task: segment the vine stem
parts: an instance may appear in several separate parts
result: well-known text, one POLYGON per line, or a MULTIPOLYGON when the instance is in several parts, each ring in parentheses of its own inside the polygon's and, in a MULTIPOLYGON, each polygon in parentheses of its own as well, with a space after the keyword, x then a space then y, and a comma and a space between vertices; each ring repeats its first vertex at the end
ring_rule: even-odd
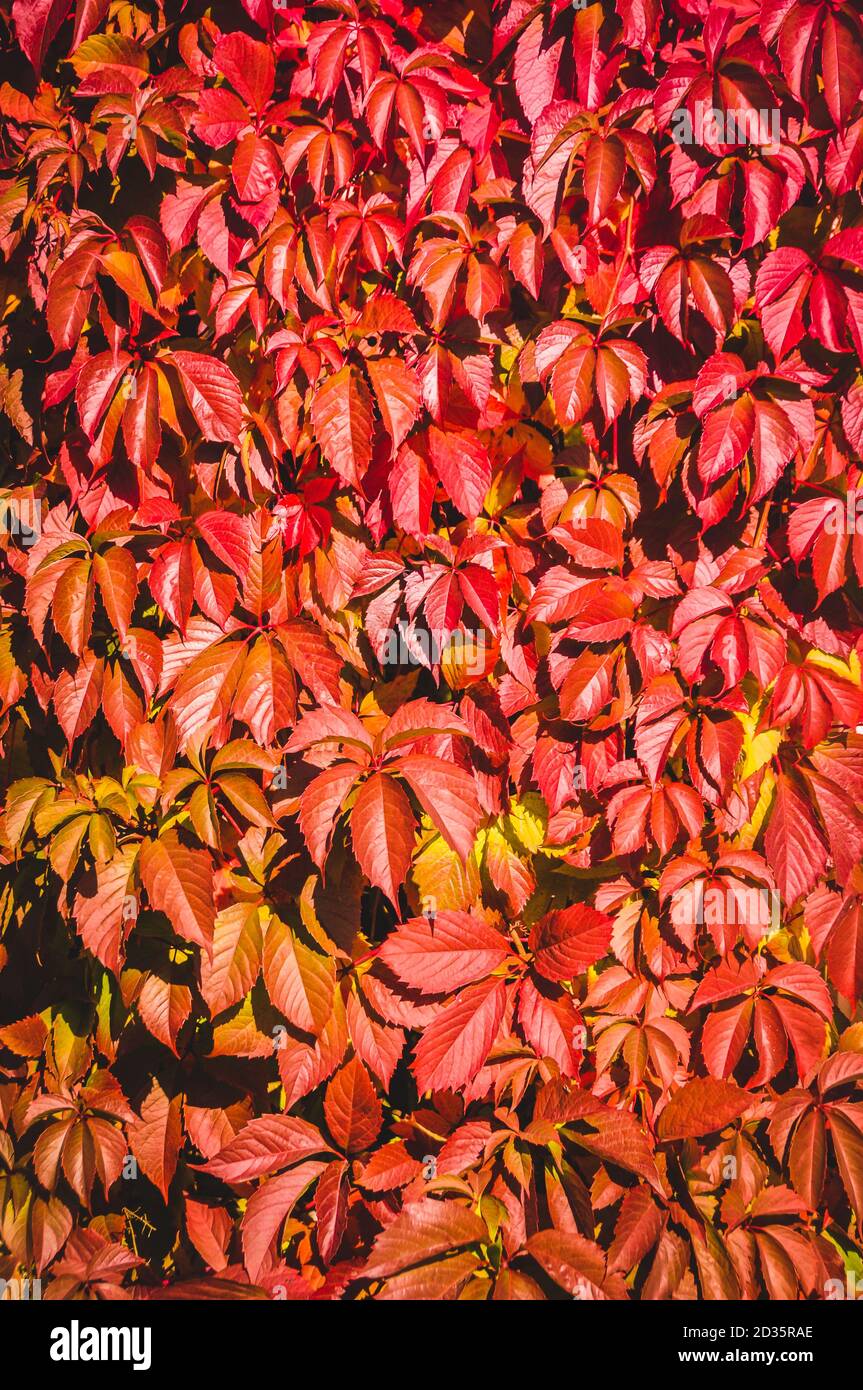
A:
POLYGON ((765 544, 765 538, 771 502, 771 499, 767 498, 765 502, 760 515, 753 544, 756 549, 765 544))
POLYGON ((630 258, 632 247, 632 233, 634 208, 635 202, 634 198, 630 198, 626 218, 626 233, 623 251, 620 262, 617 269, 609 298, 607 302, 608 306, 603 319, 603 324, 615 305, 617 292, 624 268, 630 258))
POLYGON ((413 1117, 407 1122, 409 1122, 413 1128, 427 1137, 438 1143, 443 1142, 444 1136, 435 1133, 427 1128, 413 1117))

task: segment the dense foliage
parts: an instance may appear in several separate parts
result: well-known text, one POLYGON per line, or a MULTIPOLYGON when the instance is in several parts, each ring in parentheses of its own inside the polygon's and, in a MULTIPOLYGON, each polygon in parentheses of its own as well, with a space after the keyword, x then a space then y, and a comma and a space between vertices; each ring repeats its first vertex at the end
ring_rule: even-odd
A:
POLYGON ((41 1276, 45 1297, 542 1298, 820 1298, 859 1268, 863 1182, 863 708, 863 522, 857 508, 863 429, 863 25, 856 0, 484 0, 332 0, 306 6, 249 0, 19 0, 0 6, 0 513, 0 721, 4 808, 0 873, 0 1276, 41 1276))

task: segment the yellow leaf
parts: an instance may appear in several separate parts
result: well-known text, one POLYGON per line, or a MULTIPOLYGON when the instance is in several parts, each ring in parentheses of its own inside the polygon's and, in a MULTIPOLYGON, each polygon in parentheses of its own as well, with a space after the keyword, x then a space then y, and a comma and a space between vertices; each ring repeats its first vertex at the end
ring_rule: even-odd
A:
POLYGON ((806 662, 830 671, 839 677, 856 685, 860 685, 861 667, 859 656, 855 649, 851 651, 849 662, 816 649, 812 649, 806 656, 806 662))
POLYGON ((852 1025, 844 1031, 839 1039, 838 1048, 839 1052, 863 1052, 863 1023, 857 1023, 852 1025))
POLYGON ((750 820, 734 840, 735 848, 742 849, 751 849, 761 829, 772 802, 775 789, 775 776, 771 767, 767 767, 764 773, 759 797, 750 820))
POLYGON ((509 814, 503 818, 505 829, 511 833, 522 847, 532 854, 537 853, 544 844, 547 824, 547 812, 543 798, 538 793, 529 792, 520 801, 512 802, 509 814))
POLYGON ((102 255, 102 265, 124 294, 150 313, 154 313, 153 300, 139 261, 130 252, 119 249, 111 249, 102 255))
POLYGON ((775 754, 782 740, 782 730, 771 729, 756 733, 757 717, 756 713, 749 714, 738 712, 737 716, 744 728, 743 759, 740 771, 740 779, 745 780, 761 769, 775 754))
POLYGON ((415 855, 411 869, 411 876, 422 900, 434 903, 436 910, 467 910, 478 898, 481 888, 477 844, 464 866, 457 854, 449 847, 425 815, 422 824, 422 846, 415 855))

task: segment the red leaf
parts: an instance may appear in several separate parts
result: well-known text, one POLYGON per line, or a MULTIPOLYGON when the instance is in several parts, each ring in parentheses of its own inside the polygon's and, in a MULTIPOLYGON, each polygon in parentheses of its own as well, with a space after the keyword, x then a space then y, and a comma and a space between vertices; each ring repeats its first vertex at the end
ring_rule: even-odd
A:
POLYGON ((675 1092, 663 1110, 659 1120, 658 1134, 661 1140, 674 1140, 695 1137, 723 1129, 752 1106, 752 1097, 731 1082, 696 1077, 675 1092))
POLYGON ((535 967, 541 975, 552 981, 569 980, 582 973, 607 953, 611 941, 612 919, 584 903, 576 905, 547 914, 532 928, 530 944, 535 954, 535 967))
POLYGON ((93 561, 94 573, 109 619, 121 638, 125 639, 137 595, 137 568, 134 558, 127 549, 117 546, 95 556, 93 561))
POLYGON ((796 786, 784 773, 777 778, 776 793, 764 841, 765 855, 773 871, 785 905, 789 907, 812 887, 826 862, 826 850, 807 803, 796 786))
POLYGON ((71 8, 73 0, 13 0, 12 17, 18 42, 38 75, 41 71, 45 55, 71 8))
POLYGON ((340 1069, 328 1084, 324 1098, 324 1113, 328 1130, 339 1147, 347 1154, 354 1154, 370 1148, 380 1132, 383 1122, 383 1112, 375 1090, 367 1071, 358 1058, 354 1057, 340 1069))
POLYGON ((312 424, 324 456, 339 475, 350 485, 358 488, 371 460, 373 432, 373 418, 370 393, 359 373, 350 366, 345 366, 326 379, 316 391, 312 408, 312 424))
POLYGON ((623 1279, 618 1275, 607 1273, 605 1256, 598 1245, 577 1233, 547 1230, 531 1235, 526 1244, 527 1250, 549 1277, 574 1297, 585 1298, 626 1300, 628 1294, 623 1279))
POLYGON ((503 964, 512 954, 508 941, 496 930, 478 918, 463 912, 440 911, 432 921, 427 918, 414 918, 399 926, 384 942, 380 949, 379 956, 405 984, 426 994, 444 994, 481 979, 503 964))
POLYGON ((429 444, 432 464, 454 504, 468 520, 474 520, 480 514, 491 479, 491 463, 487 452, 479 442, 466 436, 445 433, 433 426, 429 432, 429 444))
POLYGON ((269 45, 255 40, 240 32, 223 34, 217 43, 213 52, 213 60, 216 66, 253 112, 260 113, 272 97, 275 84, 275 66, 272 51, 269 45))
POLYGON ((462 768, 426 754, 412 753, 398 759, 392 766, 405 778, 423 808, 437 827, 449 846, 465 861, 471 853, 482 816, 473 777, 462 768))
POLYGON ((249 569, 251 554, 251 541, 249 527, 245 519, 231 512, 223 511, 209 511, 196 516, 195 525, 215 555, 242 581, 246 579, 249 569))
POLYGON ((455 1201, 424 1198, 407 1206, 376 1239, 371 1256, 364 1268, 364 1274, 371 1278, 385 1278, 411 1266, 470 1246, 489 1238, 485 1223, 469 1208, 455 1201))
POLYGON ((180 1096, 169 1097, 154 1077, 151 1088, 140 1107, 141 1118, 138 1124, 129 1126, 129 1141, 131 1149, 143 1172, 155 1184, 167 1204, 169 1188, 176 1170, 178 1154, 183 1140, 180 1096))
POLYGON ((217 359, 186 351, 172 353, 170 360, 177 369, 194 418, 205 439, 238 443, 243 409, 242 393, 236 378, 228 366, 217 359))
POLYGON ((328 1166, 321 1175, 316 1190, 315 1202, 318 1248, 325 1264, 332 1263, 338 1252, 347 1222, 347 1207, 349 1187, 348 1179, 349 1173, 348 1164, 343 1161, 336 1161, 328 1166))
POLYGON ((306 1190, 325 1169, 328 1165, 318 1162, 306 1162, 269 1181, 258 1189, 248 1201, 242 1220, 242 1237, 245 1265, 251 1280, 257 1280, 266 1264, 271 1245, 298 1201, 306 1190))
POLYGON ((382 889, 393 904, 398 908, 398 891, 410 867, 414 843, 414 817, 406 794, 394 779, 384 774, 374 773, 361 787, 351 814, 351 834, 354 850, 361 868, 372 884, 382 889))
POLYGON ((591 222, 598 222, 606 213, 620 189, 625 169, 625 150, 619 139, 613 135, 607 138, 592 136, 586 147, 584 165, 584 185, 588 203, 588 211, 591 222))
POLYGON ((90 726, 99 706, 104 668, 104 662, 88 651, 74 672, 61 672, 54 689, 53 701, 58 720, 70 747, 90 726))
POLYGON ((244 1182, 251 1178, 273 1173, 283 1168, 300 1163, 314 1154, 326 1154, 332 1151, 317 1129, 306 1121, 286 1115, 262 1115, 251 1121, 216 1155, 203 1166, 207 1172, 228 1182, 244 1182))
POLYGON ((506 1001, 506 987, 502 980, 493 978, 469 987, 426 1028, 415 1049, 413 1066, 418 1088, 421 1092, 433 1090, 457 1090, 473 1079, 485 1061, 498 1032, 506 1001))
POLYGON ((169 831, 160 839, 146 841, 142 844, 139 861, 141 878, 153 908, 166 914, 174 930, 185 939, 202 946, 211 956, 215 921, 211 862, 207 852, 188 848, 181 843, 175 831, 169 831))
POLYGON ((319 1035, 332 1014, 335 974, 332 960, 305 945, 280 918, 273 916, 269 921, 264 942, 263 965, 264 979, 272 1002, 294 1026, 307 1033, 319 1035))

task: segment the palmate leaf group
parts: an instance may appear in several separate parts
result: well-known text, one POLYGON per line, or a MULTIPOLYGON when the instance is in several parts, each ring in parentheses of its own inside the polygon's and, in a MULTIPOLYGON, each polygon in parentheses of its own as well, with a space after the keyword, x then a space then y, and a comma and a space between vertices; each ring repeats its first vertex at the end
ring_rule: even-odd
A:
POLYGON ((0 5, 0 348, 0 744, 0 1276, 41 1276, 48 1298, 712 1299, 821 1298, 859 1261, 863 1207, 863 505, 863 23, 853 0, 674 0, 418 5, 403 1, 14 0, 0 5))

